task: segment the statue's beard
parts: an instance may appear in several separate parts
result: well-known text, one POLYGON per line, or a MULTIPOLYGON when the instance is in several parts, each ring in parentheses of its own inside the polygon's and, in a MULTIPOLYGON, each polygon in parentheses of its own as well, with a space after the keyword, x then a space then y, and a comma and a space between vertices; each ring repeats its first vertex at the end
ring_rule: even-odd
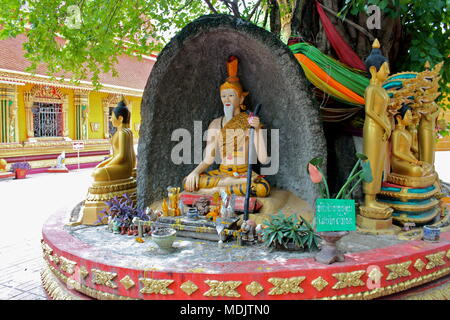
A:
POLYGON ((233 118, 233 114, 234 108, 231 104, 231 106, 228 106, 224 105, 224 117, 226 122, 232 119, 233 118))

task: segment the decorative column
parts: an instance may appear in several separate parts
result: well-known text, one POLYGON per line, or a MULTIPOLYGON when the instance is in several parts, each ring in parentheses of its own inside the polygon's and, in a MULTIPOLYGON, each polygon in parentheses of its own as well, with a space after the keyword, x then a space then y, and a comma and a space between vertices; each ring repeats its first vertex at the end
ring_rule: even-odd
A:
POLYGON ((33 115, 32 111, 33 103, 33 96, 32 92, 25 92, 24 94, 24 98, 26 114, 26 122, 27 134, 27 138, 34 138, 34 132, 33 115))
POLYGON ((0 142, 18 142, 18 130, 17 107, 17 91, 15 85, 6 85, 8 84, 0 86, 0 142))
POLYGON ((104 120, 104 137, 105 139, 109 139, 109 107, 107 106, 103 106, 104 120))
POLYGON ((76 115, 76 140, 88 140, 88 126, 89 104, 89 90, 82 90, 76 89, 74 93, 74 99, 76 115))
POLYGON ((68 117, 68 109, 69 105, 68 100, 68 95, 66 94, 64 95, 63 96, 63 104, 62 108, 63 110, 63 136, 65 140, 71 140, 69 137, 68 117))

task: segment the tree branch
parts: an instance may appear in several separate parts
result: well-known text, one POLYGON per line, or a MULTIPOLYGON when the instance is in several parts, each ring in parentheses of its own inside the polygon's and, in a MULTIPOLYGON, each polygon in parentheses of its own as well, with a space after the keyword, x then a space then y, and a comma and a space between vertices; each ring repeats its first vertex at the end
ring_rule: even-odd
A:
MULTIPOLYGON (((365 29, 361 26, 347 19, 342 20, 343 22, 347 22, 347 23, 367 36, 372 41, 375 39, 373 35, 372 35, 365 29)), ((320 3, 319 3, 322 7, 325 10, 335 16, 339 18, 337 14, 337 13, 320 3)))
POLYGON ((251 20, 251 19, 255 13, 261 2, 261 0, 259 0, 255 5, 253 9, 249 15, 247 19, 250 20, 251 20))
POLYGON ((107 27, 105 33, 106 34, 108 33, 110 26, 111 23, 113 18, 114 17, 119 6, 119 4, 121 1, 122 0, 118 0, 115 4, 114 9, 108 22, 107 27))
POLYGON ((176 8, 174 12, 177 13, 189 6, 193 1, 194 0, 186 0, 186 1, 185 5, 177 9, 176 8))
POLYGON ((230 1, 232 0, 220 0, 225 3, 230 10, 231 10, 235 17, 240 18, 242 18, 241 17, 238 6, 238 0, 230 1))
POLYGON ((204 1, 208 6, 211 12, 215 14, 218 14, 218 12, 211 3, 210 0, 204 0, 204 1))

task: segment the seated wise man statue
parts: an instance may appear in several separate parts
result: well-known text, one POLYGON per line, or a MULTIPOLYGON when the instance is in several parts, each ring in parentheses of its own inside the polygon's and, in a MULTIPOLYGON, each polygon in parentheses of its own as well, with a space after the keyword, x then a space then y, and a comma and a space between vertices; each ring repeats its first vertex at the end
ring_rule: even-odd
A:
MULTIPOLYGON (((246 106, 242 103, 249 92, 244 92, 237 76, 238 70, 238 59, 232 55, 227 62, 228 79, 220 86, 220 95, 223 106, 224 116, 214 119, 210 124, 208 128, 207 142, 204 160, 184 179, 183 184, 186 191, 210 194, 224 190, 229 195, 233 194, 245 197, 247 182, 249 135, 250 126, 255 129, 254 134, 255 148, 258 161, 263 164, 268 162, 267 151, 259 117, 254 116, 245 112, 246 106), (216 158, 217 153, 221 159, 219 169, 206 172, 207 168, 211 166, 216 158)), ((252 171, 251 196, 264 197, 268 196, 270 192, 270 187, 268 182, 252 171)))

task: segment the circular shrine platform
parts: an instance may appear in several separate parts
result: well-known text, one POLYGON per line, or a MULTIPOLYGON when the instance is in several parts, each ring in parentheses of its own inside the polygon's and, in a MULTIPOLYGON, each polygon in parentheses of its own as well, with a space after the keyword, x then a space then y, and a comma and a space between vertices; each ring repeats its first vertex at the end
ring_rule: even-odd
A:
POLYGON ((53 299, 186 299, 203 300, 234 299, 250 300, 285 299, 372 299, 391 295, 415 288, 419 291, 444 285, 447 291, 450 283, 450 232, 441 232, 441 242, 431 243, 419 240, 409 241, 400 240, 394 236, 382 236, 366 235, 352 232, 340 241, 339 246, 345 254, 345 262, 328 265, 318 264, 313 258, 316 252, 305 252, 269 251, 261 245, 240 247, 234 242, 225 243, 223 248, 219 248, 217 242, 185 238, 177 238, 170 253, 161 251, 150 238, 146 238, 144 243, 137 242, 133 236, 114 234, 108 231, 106 226, 66 226, 70 212, 61 211, 50 217, 43 227, 42 250, 47 266, 41 274, 44 287, 53 299))

